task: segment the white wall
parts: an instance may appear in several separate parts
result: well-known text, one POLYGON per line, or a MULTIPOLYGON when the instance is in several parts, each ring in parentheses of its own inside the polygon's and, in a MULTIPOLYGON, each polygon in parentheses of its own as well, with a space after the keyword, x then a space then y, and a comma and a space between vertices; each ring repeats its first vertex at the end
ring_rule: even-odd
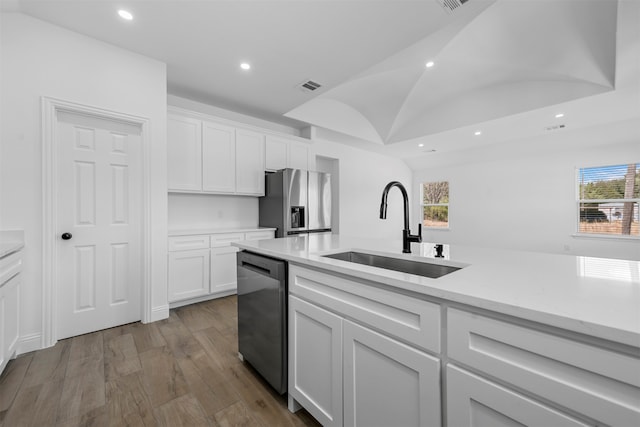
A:
MULTIPOLYGON (((406 188, 412 203, 412 173, 408 166, 401 160, 326 140, 316 138, 310 148, 312 160, 310 169, 315 169, 315 155, 339 159, 339 177, 340 185, 339 200, 340 234, 348 236, 401 239, 404 226, 403 202, 400 191, 394 187, 389 194, 387 220, 379 219, 379 211, 382 192, 387 183, 391 181, 400 181, 406 188)), ((413 233, 417 233, 418 216, 411 216, 410 228, 413 233)), ((401 240, 397 250, 402 249, 401 240)))
POLYGON ((42 191, 41 96, 51 97, 143 117, 150 118, 151 157, 150 161, 151 183, 152 304, 158 309, 157 316, 168 315, 166 296, 166 245, 167 223, 166 162, 166 66, 162 63, 80 35, 21 14, 5 12, 2 16, 1 50, 2 54, 1 86, 3 119, 1 154, 2 161, 0 186, 1 214, 4 229, 25 229, 24 271, 23 275, 21 336, 35 338, 42 332, 42 191))
MULTIPOLYGON (((421 182, 446 180, 450 182, 450 231, 423 230, 425 241, 475 245, 479 246, 640 260, 640 240, 631 240, 573 237, 576 228, 575 169, 582 167, 640 162, 640 120, 634 120, 576 131, 564 130, 545 136, 491 146, 463 153, 451 153, 444 156, 435 156, 414 173, 414 187, 418 194, 421 182)), ((414 203, 414 212, 419 215, 420 207, 414 203)))
POLYGON ((169 198, 168 221, 169 229, 177 230, 192 229, 205 229, 214 228, 218 229, 233 228, 252 228, 258 226, 258 198, 245 196, 188 194, 170 193, 169 198))

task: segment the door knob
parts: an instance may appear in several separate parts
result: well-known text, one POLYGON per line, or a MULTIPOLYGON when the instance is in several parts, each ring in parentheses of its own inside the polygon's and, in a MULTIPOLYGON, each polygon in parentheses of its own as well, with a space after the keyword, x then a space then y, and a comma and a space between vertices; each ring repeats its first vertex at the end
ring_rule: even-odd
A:
POLYGON ((72 238, 72 234, 68 233, 63 233, 61 236, 62 239, 64 240, 68 240, 72 238))

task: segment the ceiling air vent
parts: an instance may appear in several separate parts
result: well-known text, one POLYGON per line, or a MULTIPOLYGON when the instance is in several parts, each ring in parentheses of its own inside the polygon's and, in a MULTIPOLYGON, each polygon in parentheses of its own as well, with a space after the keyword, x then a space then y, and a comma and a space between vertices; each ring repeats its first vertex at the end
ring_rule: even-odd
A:
POLYGON ((449 13, 453 12, 456 9, 468 2, 470 0, 435 0, 449 13))
POLYGON ((556 125, 548 126, 544 128, 547 131, 553 131, 565 128, 565 125, 563 124, 559 124, 561 125, 556 125))
POLYGON ((306 92, 313 92, 321 88, 323 86, 322 85, 318 83, 311 80, 306 80, 299 85, 300 89, 306 92))

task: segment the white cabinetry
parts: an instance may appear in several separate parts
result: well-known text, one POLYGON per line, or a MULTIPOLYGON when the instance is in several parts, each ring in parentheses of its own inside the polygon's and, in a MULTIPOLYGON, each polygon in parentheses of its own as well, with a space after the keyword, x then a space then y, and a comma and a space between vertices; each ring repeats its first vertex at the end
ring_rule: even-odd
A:
MULTIPOLYGON (((245 240, 245 235, 253 233, 224 233, 211 235, 211 279, 210 293, 217 294, 222 292, 235 291, 237 287, 236 253, 238 252, 238 248, 230 245, 230 243, 245 240)), ((270 236, 264 238, 274 237, 272 231, 270 236)))
POLYGON ((440 426, 440 373, 439 360, 409 346, 345 319, 343 324, 344 350, 344 425, 365 427, 370 426, 440 426))
POLYGON ((259 196, 264 195, 264 134, 207 120, 202 120, 176 113, 169 113, 167 138, 168 154, 168 191, 219 194, 233 194, 259 196))
POLYGON ((342 360, 343 356, 342 345, 342 318, 328 311, 290 295, 289 300, 289 394, 294 396, 296 400, 324 426, 342 426, 343 405, 342 390, 342 360))
POLYGON ((210 257, 209 252, 209 248, 203 249, 174 252, 169 253, 168 267, 169 275, 168 279, 169 287, 169 292, 168 299, 170 302, 202 296, 209 293, 210 257))
POLYGON ((453 364, 458 362, 511 386, 504 388, 478 378, 452 365, 447 368, 448 418, 460 421, 456 425, 466 426, 476 425, 460 413, 472 409, 483 417, 493 415, 496 419, 506 417, 526 425, 579 425, 578 421, 565 414, 581 414, 587 424, 621 426, 640 425, 640 359, 635 356, 594 344, 588 344, 561 336, 456 309, 448 309, 448 354, 453 364), (512 386, 531 396, 527 399, 508 389, 512 386), (558 407, 552 410, 540 403, 541 399, 558 407), (458 395, 468 389, 466 397, 458 395), (487 399, 476 399, 476 394, 487 399))
POLYGON ((235 293, 237 286, 236 259, 237 248, 230 244, 235 241, 265 239, 274 237, 274 230, 257 230, 253 231, 225 232, 193 235, 189 234, 170 236, 168 246, 169 250, 168 263, 168 299, 170 303, 179 303, 173 306, 182 305, 185 301, 189 303, 229 295, 235 293))
POLYGON ((440 323, 440 311, 438 305, 320 272, 290 264, 289 285, 290 292, 289 325, 289 395, 306 409, 324 425, 370 426, 375 425, 412 425, 425 426, 440 425, 440 361, 422 350, 439 351, 440 323))
POLYGON ((447 391, 448 425, 459 427, 507 427, 538 426, 552 426, 556 427, 571 426, 576 427, 589 425, 526 397, 514 391, 477 376, 450 364, 447 368, 447 391))
POLYGON ((169 113, 167 120, 168 174, 168 185, 170 190, 200 190, 202 185, 202 121, 169 113))
POLYGON ((306 143, 278 136, 270 135, 266 135, 266 144, 265 169, 272 171, 286 168, 303 169, 307 170, 309 164, 308 160, 309 150, 306 143))
POLYGON ((10 359, 15 355, 19 336, 19 328, 20 286, 22 261, 21 252, 17 252, 0 259, 0 374, 10 359))
POLYGON ((309 150, 305 143, 297 142, 292 142, 289 144, 289 148, 288 167, 290 168, 308 170, 309 168, 309 163, 308 158, 309 154, 309 150))
POLYGON ((265 147, 265 169, 268 170, 274 171, 287 168, 289 164, 288 160, 289 142, 282 138, 268 135, 266 138, 265 147))
MULTIPOLYGON (((234 193, 236 189, 236 151, 235 128, 211 122, 203 122, 202 151, 202 161, 203 169, 202 190, 206 192, 223 193, 234 193)), ((169 161, 171 164, 174 160, 169 157, 169 161)))
POLYGON ((236 130, 236 193, 240 194, 255 195, 264 195, 264 150, 264 135, 257 132, 241 129, 236 130))

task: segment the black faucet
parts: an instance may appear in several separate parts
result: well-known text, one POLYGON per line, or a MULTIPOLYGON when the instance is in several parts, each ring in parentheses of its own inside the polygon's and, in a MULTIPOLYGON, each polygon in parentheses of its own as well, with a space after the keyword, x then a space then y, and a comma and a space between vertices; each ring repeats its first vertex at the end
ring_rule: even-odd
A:
POLYGON ((383 191, 380 209, 380 219, 386 219, 387 213, 387 201, 388 193, 392 187, 398 187, 402 193, 404 202, 404 219, 403 242, 403 253, 411 253, 410 244, 411 242, 415 242, 419 243, 422 242, 422 225, 418 224, 419 230, 417 235, 411 235, 409 227, 409 207, 408 196, 405 188, 399 181, 393 181, 386 185, 383 191))

